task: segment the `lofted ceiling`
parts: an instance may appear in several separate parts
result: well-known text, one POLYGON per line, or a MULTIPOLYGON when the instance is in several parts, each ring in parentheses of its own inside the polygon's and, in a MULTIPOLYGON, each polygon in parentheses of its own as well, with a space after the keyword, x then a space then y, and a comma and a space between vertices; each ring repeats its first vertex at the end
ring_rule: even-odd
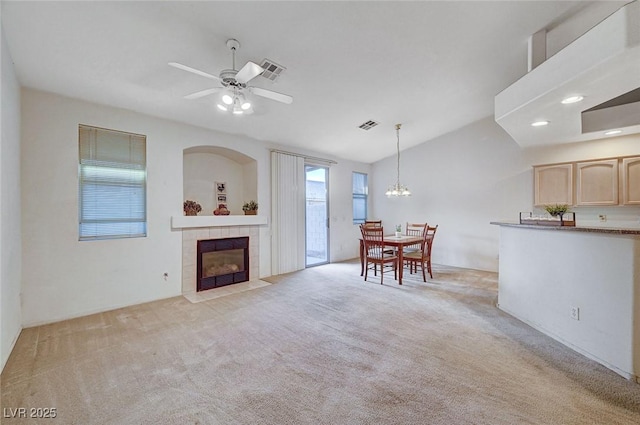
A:
MULTIPOLYGON (((345 2, 207 1, 76 2, 62 1, 30 2, 1 0, 1 14, 4 32, 20 83, 28 87, 287 146, 307 149, 331 156, 369 163, 395 154, 395 123, 402 123, 401 148, 405 149, 494 114, 494 96, 527 73, 527 42, 530 35, 580 13, 596 3, 580 1, 410 2, 352 1, 345 2), (236 57, 237 69, 249 60, 259 63, 266 57, 287 68, 275 83, 258 76, 253 85, 291 95, 295 100, 290 106, 259 97, 253 99, 255 113, 248 116, 230 116, 216 109, 213 96, 187 101, 185 95, 212 87, 211 80, 167 66, 172 60, 217 75, 221 69, 231 67, 231 55, 225 44, 230 37, 242 43, 236 57), (370 119, 380 124, 367 131, 357 127, 370 119)), ((626 2, 606 2, 612 10, 626 2)))

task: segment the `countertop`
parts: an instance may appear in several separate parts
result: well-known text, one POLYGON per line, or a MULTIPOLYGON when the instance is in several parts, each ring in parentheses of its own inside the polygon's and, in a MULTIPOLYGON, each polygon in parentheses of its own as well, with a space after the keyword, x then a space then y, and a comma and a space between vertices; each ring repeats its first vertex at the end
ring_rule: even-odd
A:
POLYGON ((489 224, 495 225, 511 227, 532 229, 560 231, 581 232, 630 235, 640 235, 640 228, 626 228, 604 227, 571 226, 550 226, 530 224, 521 224, 517 222, 499 221, 493 221, 489 224))

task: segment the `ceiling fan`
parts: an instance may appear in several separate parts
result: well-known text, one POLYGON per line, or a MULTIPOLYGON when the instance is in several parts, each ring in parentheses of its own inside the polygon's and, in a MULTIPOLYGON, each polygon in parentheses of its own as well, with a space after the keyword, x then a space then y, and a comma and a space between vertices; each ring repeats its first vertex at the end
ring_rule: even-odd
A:
POLYGON ((235 54, 241 45, 236 39, 230 39, 225 43, 232 53, 232 69, 223 69, 218 76, 213 75, 191 67, 175 62, 169 62, 170 66, 204 77, 218 81, 220 86, 203 90, 184 96, 185 99, 196 99, 222 91, 224 92, 218 104, 218 108, 225 111, 230 111, 236 114, 240 114, 251 111, 251 104, 244 94, 245 90, 256 95, 287 104, 291 104, 294 100, 291 96, 263 88, 246 85, 252 80, 264 72, 264 68, 253 62, 249 61, 238 71, 235 67, 235 54))

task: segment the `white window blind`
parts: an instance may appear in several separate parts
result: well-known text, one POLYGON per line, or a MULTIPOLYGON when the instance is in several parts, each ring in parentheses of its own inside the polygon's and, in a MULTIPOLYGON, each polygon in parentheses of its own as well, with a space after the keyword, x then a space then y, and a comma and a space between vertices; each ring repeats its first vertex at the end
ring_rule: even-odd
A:
POLYGON ((353 224, 360 224, 365 222, 367 215, 368 186, 367 181, 367 174, 355 172, 353 172, 353 183, 352 187, 353 199, 353 224))
POLYGON ((81 125, 79 129, 79 240, 88 240, 116 238, 143 237, 147 234, 146 213, 146 136, 81 125))

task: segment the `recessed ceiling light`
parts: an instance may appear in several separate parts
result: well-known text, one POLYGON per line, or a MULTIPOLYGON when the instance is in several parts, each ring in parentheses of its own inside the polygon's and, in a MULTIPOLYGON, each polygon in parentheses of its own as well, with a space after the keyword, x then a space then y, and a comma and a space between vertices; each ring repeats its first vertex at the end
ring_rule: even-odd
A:
POLYGON ((537 127, 540 126, 545 126, 549 124, 549 121, 543 120, 539 121, 538 121, 531 123, 531 126, 537 127))
POLYGON ((583 96, 577 95, 578 96, 573 96, 563 99, 561 103, 564 104, 570 104, 582 101, 584 98, 583 96))
POLYGON ((622 130, 611 130, 604 133, 606 135, 613 135, 622 133, 622 130))

